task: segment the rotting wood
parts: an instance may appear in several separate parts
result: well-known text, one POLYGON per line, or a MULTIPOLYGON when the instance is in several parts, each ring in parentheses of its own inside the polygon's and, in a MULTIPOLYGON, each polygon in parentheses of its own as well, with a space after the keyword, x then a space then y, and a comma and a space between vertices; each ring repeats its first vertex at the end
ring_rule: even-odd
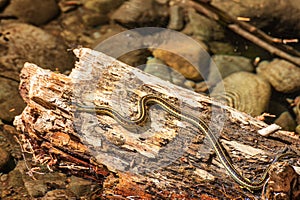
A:
POLYGON ((113 119, 107 116, 97 116, 90 113, 76 112, 75 102, 87 105, 107 103, 123 115, 133 117, 137 110, 137 102, 140 97, 149 93, 155 94, 167 100, 171 103, 198 116, 210 125, 220 139, 238 169, 248 178, 259 177, 270 162, 276 152, 284 148, 287 144, 294 150, 300 150, 300 141, 299 136, 289 132, 277 131, 269 138, 262 137, 258 133, 266 124, 234 109, 220 104, 207 97, 176 86, 140 71, 103 54, 86 48, 73 50, 79 60, 69 76, 59 74, 44 70, 33 64, 26 63, 21 73, 20 93, 27 105, 22 114, 15 119, 15 126, 29 138, 37 153, 42 152, 50 155, 58 161, 52 164, 52 168, 68 169, 72 172, 82 177, 91 177, 103 184, 102 197, 112 199, 131 196, 137 199, 201 199, 209 196, 218 199, 248 198, 252 199, 260 198, 260 192, 252 193, 239 187, 227 173, 223 166, 219 162, 204 135, 191 125, 167 114, 163 111, 154 107, 150 109, 151 117, 151 129, 143 129, 132 132, 125 129, 113 119), (261 152, 258 156, 252 152, 261 152))

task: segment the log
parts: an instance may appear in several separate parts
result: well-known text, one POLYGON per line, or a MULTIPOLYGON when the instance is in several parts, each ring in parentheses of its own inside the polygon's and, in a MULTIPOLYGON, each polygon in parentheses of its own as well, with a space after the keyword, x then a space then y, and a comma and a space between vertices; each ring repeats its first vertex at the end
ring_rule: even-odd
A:
MULTIPOLYGON (((106 115, 99 115, 94 111, 84 112, 78 109, 78 104, 88 106, 92 108, 98 105, 109 105, 123 116, 129 119, 136 117, 138 110, 137 103, 142 96, 153 93, 183 111, 196 116, 207 124, 225 148, 237 169, 246 177, 252 180, 258 180, 271 161, 275 154, 287 145, 299 154, 300 142, 299 135, 289 132, 277 131, 266 138, 257 133, 269 125, 227 106, 214 101, 208 97, 174 85, 125 64, 102 53, 85 48, 73 50, 79 60, 69 76, 45 70, 31 63, 26 63, 21 72, 20 93, 27 105, 22 114, 16 117, 14 124, 29 140, 33 147, 37 158, 45 164, 46 155, 51 158, 46 164, 54 170, 66 170, 74 174, 97 181, 103 186, 100 194, 102 198, 121 199, 127 198, 138 199, 222 199, 245 198, 255 199, 261 197, 261 190, 253 193, 240 187, 228 174, 218 158, 205 134, 201 133, 197 128, 185 121, 172 115, 155 105, 150 107, 150 121, 144 126, 129 130, 120 125, 115 119, 106 115)), ((298 158, 289 159, 295 170, 299 170, 296 165, 298 158)), ((296 194, 290 191, 290 195, 296 194)))

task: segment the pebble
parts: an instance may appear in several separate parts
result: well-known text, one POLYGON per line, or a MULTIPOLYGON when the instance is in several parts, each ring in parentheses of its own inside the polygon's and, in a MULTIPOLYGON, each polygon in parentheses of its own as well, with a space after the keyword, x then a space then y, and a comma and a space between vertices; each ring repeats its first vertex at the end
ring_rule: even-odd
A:
POLYGON ((196 87, 196 86, 195 82, 194 82, 190 80, 186 80, 184 83, 184 86, 189 89, 192 89, 196 87))
POLYGON ((284 60, 278 59, 274 59, 274 60, 270 62, 266 61, 261 62, 258 66, 257 71, 257 73, 269 81, 270 83, 275 89, 277 91, 285 93, 290 93, 295 92, 300 90, 300 68, 289 62, 284 60))
POLYGON ((7 181, 8 179, 8 174, 2 174, 0 177, 0 181, 3 182, 7 181))
POLYGON ((59 7, 55 0, 42 0, 44 1, 38 0, 12 0, 3 12, 3 15, 11 15, 17 17, 19 21, 26 22, 35 25, 41 25, 46 23, 55 17, 59 14, 59 7))
POLYGON ((218 100, 227 104, 228 105, 241 111, 249 114, 253 116, 257 116, 266 110, 269 103, 270 98, 271 94, 271 88, 268 82, 259 76, 248 72, 236 72, 226 77, 223 81, 218 83, 211 93, 211 96, 218 100))

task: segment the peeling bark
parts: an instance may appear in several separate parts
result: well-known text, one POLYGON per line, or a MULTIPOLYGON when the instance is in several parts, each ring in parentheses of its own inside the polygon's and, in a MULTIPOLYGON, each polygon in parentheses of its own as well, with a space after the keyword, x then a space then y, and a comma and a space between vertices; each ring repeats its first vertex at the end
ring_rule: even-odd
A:
POLYGON ((260 177, 276 153, 287 145, 295 150, 300 150, 300 141, 299 136, 289 132, 278 131, 267 138, 258 134, 258 130, 267 127, 266 124, 234 109, 223 105, 207 97, 182 88, 161 80, 129 66, 103 54, 86 48, 73 50, 75 54, 79 59, 71 74, 67 76, 42 69, 33 64, 26 63, 21 73, 20 93, 27 105, 22 114, 15 119, 15 126, 29 138, 37 154, 41 152, 52 155, 58 161, 50 163, 52 168, 61 169, 69 168, 70 171, 80 176, 92 178, 103 184, 102 197, 114 199, 121 199, 130 196, 135 199, 219 199, 248 198, 253 199, 260 198, 260 192, 252 193, 239 187, 229 175, 219 161, 205 135, 199 132, 197 128, 188 123, 169 114, 156 106, 150 107, 151 122, 144 127, 139 127, 130 131, 124 128, 109 116, 88 112, 78 112, 75 104, 82 104, 90 106, 108 104, 116 110, 123 116, 134 118, 138 112, 137 102, 143 96, 150 93, 161 97, 177 107, 198 117, 207 123, 227 151, 235 165, 244 176, 252 180, 256 177, 260 177))

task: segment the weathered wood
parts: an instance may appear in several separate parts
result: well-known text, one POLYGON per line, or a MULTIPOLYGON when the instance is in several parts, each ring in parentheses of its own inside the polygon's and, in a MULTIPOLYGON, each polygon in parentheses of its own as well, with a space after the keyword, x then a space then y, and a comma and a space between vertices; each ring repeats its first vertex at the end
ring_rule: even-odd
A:
POLYGON ((259 198, 260 193, 252 193, 239 187, 226 172, 225 168, 221 165, 206 137, 190 124, 170 115, 154 106, 150 108, 151 118, 151 124, 133 131, 125 129, 109 116, 97 116, 96 114, 76 111, 76 104, 97 105, 108 104, 123 115, 134 118, 137 112, 137 102, 142 96, 151 93, 161 97, 185 111, 199 117, 207 123, 222 143, 237 167, 247 178, 259 177, 270 162, 276 152, 288 145, 295 150, 300 150, 300 141, 299 136, 289 132, 278 131, 267 138, 260 136, 257 131, 268 126, 266 124, 234 109, 220 104, 207 97, 168 83, 129 66, 103 54, 86 48, 73 50, 79 60, 69 76, 59 74, 44 70, 33 64, 26 63, 21 73, 20 93, 27 105, 22 114, 15 119, 15 126, 29 137, 37 153, 42 151, 59 160, 52 167, 68 168, 73 172, 86 177, 94 178, 103 184, 102 196, 106 198, 118 198, 132 196, 137 199, 183 198, 188 199, 195 199, 213 197, 222 199, 243 198, 248 197, 252 199, 259 198))

